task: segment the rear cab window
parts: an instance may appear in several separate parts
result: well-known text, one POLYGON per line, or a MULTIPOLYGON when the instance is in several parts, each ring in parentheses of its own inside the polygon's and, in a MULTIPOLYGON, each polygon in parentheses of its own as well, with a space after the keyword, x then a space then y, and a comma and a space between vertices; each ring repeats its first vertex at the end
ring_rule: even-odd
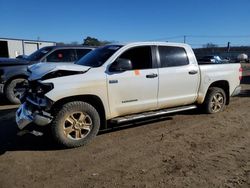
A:
POLYGON ((158 48, 160 59, 160 68, 167 67, 184 66, 189 64, 189 60, 185 49, 183 47, 165 46, 158 46, 158 48))

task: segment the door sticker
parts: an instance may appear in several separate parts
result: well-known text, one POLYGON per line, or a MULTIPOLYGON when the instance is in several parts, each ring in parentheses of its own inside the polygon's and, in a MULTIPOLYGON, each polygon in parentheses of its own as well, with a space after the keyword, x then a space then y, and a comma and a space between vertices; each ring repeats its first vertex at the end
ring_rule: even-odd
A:
POLYGON ((134 70, 135 75, 138 76, 140 75, 140 71, 138 70, 134 70))

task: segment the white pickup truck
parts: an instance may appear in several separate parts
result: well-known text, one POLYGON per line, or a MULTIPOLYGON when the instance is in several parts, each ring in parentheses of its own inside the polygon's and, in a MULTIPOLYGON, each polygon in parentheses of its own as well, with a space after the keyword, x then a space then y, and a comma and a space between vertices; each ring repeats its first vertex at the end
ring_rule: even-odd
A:
POLYGON ((216 113, 222 111, 225 106, 229 104, 230 96, 237 95, 240 91, 240 82, 242 71, 240 64, 208 64, 199 66, 195 56, 190 46, 185 44, 158 42, 141 42, 122 45, 108 45, 94 50, 74 64, 50 64, 45 66, 42 64, 36 64, 29 68, 30 75, 29 80, 29 85, 26 93, 21 99, 22 103, 16 114, 16 121, 20 129, 28 128, 31 123, 41 126, 51 125, 53 135, 57 141, 67 147, 75 147, 83 145, 95 137, 100 128, 107 128, 107 122, 119 123, 138 120, 144 118, 160 116, 170 113, 202 107, 208 113, 216 113))

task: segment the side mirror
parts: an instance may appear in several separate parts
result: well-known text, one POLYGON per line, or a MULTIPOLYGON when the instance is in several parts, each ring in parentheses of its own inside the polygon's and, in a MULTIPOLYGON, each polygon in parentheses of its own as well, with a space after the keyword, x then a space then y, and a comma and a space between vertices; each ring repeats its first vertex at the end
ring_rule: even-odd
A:
POLYGON ((110 66, 110 71, 114 72, 117 71, 123 71, 132 70, 132 64, 131 60, 127 59, 119 58, 110 66))

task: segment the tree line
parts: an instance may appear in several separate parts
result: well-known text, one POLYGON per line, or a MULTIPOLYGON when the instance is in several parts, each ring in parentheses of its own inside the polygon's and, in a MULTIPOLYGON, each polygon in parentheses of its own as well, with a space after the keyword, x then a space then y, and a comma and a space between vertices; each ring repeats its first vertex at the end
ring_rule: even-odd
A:
POLYGON ((58 42, 57 45, 77 45, 92 46, 99 47, 97 46, 102 46, 112 43, 112 41, 100 40, 94 37, 86 36, 88 37, 84 38, 82 43, 79 43, 75 41, 70 43, 58 42))

